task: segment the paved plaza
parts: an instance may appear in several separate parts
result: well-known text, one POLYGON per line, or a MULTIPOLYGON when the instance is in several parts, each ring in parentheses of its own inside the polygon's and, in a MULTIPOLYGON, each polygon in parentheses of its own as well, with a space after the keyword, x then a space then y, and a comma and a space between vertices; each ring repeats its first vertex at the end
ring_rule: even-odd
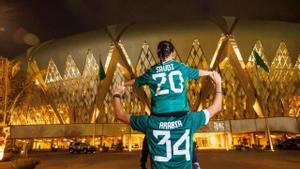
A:
MULTIPOLYGON (((219 169, 217 168, 226 169, 300 169, 300 151, 278 151, 274 152, 262 151, 263 152, 255 151, 210 151, 198 151, 199 158, 202 169, 219 169)), ((140 151, 130 152, 132 153, 124 152, 119 153, 115 152, 88 154, 70 154, 66 152, 44 152, 34 153, 29 156, 36 158, 41 159, 41 164, 38 165, 37 169, 138 169, 140 151)))

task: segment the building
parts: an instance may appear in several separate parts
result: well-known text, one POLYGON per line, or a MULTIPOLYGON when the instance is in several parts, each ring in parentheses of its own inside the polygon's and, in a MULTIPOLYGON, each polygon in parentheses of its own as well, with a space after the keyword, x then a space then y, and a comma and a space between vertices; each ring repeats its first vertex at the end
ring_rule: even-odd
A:
MULTIPOLYGON (((1 79, 7 79, 1 81, 1 110, 2 123, 10 125, 10 134, 9 139, 16 144, 29 143, 33 149, 49 149, 55 145, 59 147, 66 148, 71 140, 82 140, 97 145, 111 146, 120 142, 129 150, 140 149, 142 144, 143 134, 134 131, 128 126, 115 120, 112 110, 112 89, 116 83, 138 76, 145 72, 149 67, 157 62, 156 54, 156 46, 159 41, 165 39, 170 40, 174 43, 177 53, 177 59, 195 68, 219 70, 224 81, 223 85, 224 97, 223 110, 210 121, 209 125, 195 134, 195 140, 199 148, 229 149, 242 144, 252 147, 266 146, 270 141, 275 145, 280 140, 300 135, 300 46, 300 23, 266 20, 244 19, 238 20, 234 17, 222 17, 220 21, 213 21, 205 19, 186 21, 151 22, 131 24, 122 24, 112 25, 105 28, 45 42, 29 49, 26 54, 17 57, 21 64, 20 72, 12 74, 14 66, 6 70, 10 62, 1 57, 1 79), (256 63, 255 52, 263 59, 270 69, 269 74, 256 63), (99 80, 99 68, 103 64, 107 77, 103 80, 99 80)), ((199 80, 189 82, 188 91, 190 106, 193 111, 202 109, 211 103, 214 96, 211 91, 213 86, 206 77, 199 80)), ((149 89, 137 90, 128 87, 123 101, 126 110, 135 114, 149 114, 149 89)))

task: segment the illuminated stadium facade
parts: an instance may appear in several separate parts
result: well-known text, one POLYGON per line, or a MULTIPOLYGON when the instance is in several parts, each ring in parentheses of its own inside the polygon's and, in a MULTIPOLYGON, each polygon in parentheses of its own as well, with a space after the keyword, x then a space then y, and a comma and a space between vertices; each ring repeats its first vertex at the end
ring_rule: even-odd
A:
MULTIPOLYGON (((84 140, 93 144, 111 146, 121 141, 127 150, 138 149, 142 147, 143 134, 137 132, 116 120, 112 111, 112 89, 116 83, 141 75, 152 65, 157 63, 156 46, 159 41, 165 39, 170 40, 174 43, 177 53, 176 59, 194 68, 209 69, 218 69, 222 75, 224 93, 223 110, 210 121, 209 125, 195 134, 195 140, 199 148, 210 148, 229 149, 244 142, 249 146, 256 145, 267 146, 269 138, 275 146, 280 139, 300 135, 300 46, 300 25, 286 22, 240 20, 233 31, 227 33, 211 21, 201 21, 149 24, 119 25, 111 26, 104 30, 89 32, 57 40, 46 42, 36 47, 29 49, 25 57, 20 56, 19 62, 10 62, 1 57, 1 103, 2 123, 7 123, 10 127, 9 140, 18 144, 29 142, 33 149, 49 149, 54 145, 65 148, 72 139, 84 140), (256 50, 270 69, 269 74, 256 64, 254 54, 256 50), (106 75, 106 79, 99 81, 99 66, 102 61, 106 75), (21 63, 21 70, 16 74, 18 64, 21 63)), ((211 103, 214 95, 211 91, 212 84, 208 78, 202 78, 196 81, 190 81, 188 85, 188 95, 191 111, 201 110, 211 103)), ((135 114, 149 114, 150 96, 149 89, 138 90, 127 88, 123 102, 125 109, 135 114)))

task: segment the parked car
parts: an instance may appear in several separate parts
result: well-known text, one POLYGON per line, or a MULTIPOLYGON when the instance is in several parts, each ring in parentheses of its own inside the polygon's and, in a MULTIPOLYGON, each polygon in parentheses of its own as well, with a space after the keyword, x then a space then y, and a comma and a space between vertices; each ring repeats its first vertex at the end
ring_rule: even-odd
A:
POLYGON ((278 144, 278 148, 281 149, 296 149, 300 150, 300 138, 292 138, 288 139, 278 144))
POLYGON ((7 147, 6 145, 5 151, 8 152, 16 153, 20 153, 20 148, 16 146, 12 145, 8 145, 7 147))
POLYGON ((82 153, 80 152, 87 153, 95 153, 96 151, 96 147, 94 146, 89 145, 88 143, 78 142, 72 142, 71 144, 70 142, 69 151, 71 153, 76 153, 74 152, 82 153))
POLYGON ((234 145, 236 151, 237 150, 250 150, 250 146, 246 145, 234 145))
POLYGON ((124 148, 122 144, 122 142, 117 143, 119 144, 113 144, 111 148, 111 150, 119 152, 122 152, 124 148))

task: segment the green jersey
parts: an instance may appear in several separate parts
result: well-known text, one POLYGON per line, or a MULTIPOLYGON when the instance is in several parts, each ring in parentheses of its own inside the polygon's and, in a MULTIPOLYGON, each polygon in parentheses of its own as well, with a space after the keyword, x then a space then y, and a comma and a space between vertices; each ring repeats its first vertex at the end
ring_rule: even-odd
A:
POLYGON ((151 169, 168 169, 176 167, 182 169, 192 169, 193 141, 192 139, 194 132, 198 130, 202 126, 207 124, 209 119, 209 112, 205 110, 198 112, 193 112, 181 117, 168 117, 146 116, 136 116, 132 115, 130 118, 130 124, 133 129, 140 131, 146 134, 148 143, 148 146, 151 158, 151 169))
POLYGON ((174 60, 170 61, 164 62, 161 64, 157 64, 153 66, 145 73, 141 76, 136 79, 136 86, 139 87, 146 84, 149 86, 151 94, 151 112, 155 114, 168 113, 172 112, 185 111, 189 111, 189 106, 187 97, 186 92, 186 86, 189 79, 199 79, 199 69, 194 69, 189 67, 184 64, 174 60))

